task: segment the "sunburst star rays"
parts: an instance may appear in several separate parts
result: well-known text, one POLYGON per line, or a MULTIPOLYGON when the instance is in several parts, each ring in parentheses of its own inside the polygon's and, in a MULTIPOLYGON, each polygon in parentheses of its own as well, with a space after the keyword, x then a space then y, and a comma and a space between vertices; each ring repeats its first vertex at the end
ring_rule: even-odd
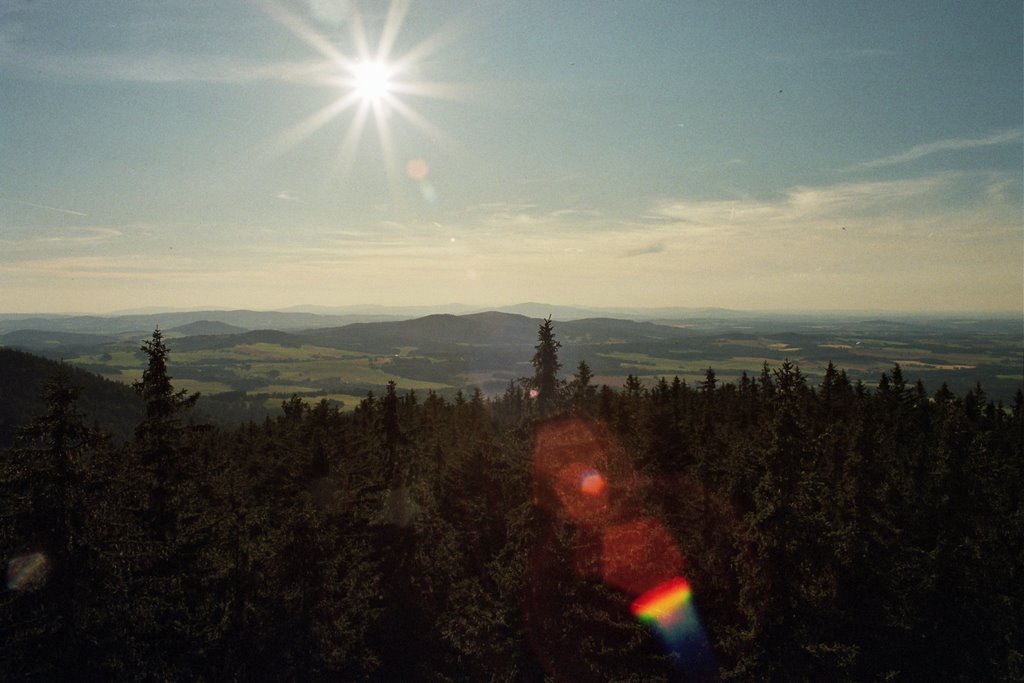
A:
POLYGON ((347 177, 355 165, 367 125, 372 122, 377 131, 378 143, 392 196, 396 196, 401 174, 392 127, 400 123, 410 124, 434 141, 457 147, 450 137, 406 101, 409 96, 447 100, 465 98, 468 88, 456 84, 420 79, 418 75, 420 64, 451 41, 457 33, 452 25, 446 25, 398 56, 394 54, 410 4, 407 0, 391 0, 375 49, 371 45, 363 15, 357 6, 353 6, 348 22, 352 54, 347 54, 304 19, 278 3, 269 0, 263 4, 267 14, 322 56, 325 61, 321 68, 311 70, 307 80, 311 84, 339 91, 338 97, 281 132, 266 147, 264 155, 268 161, 285 154, 327 127, 339 117, 350 113, 347 129, 340 139, 336 160, 324 174, 328 180, 347 177))

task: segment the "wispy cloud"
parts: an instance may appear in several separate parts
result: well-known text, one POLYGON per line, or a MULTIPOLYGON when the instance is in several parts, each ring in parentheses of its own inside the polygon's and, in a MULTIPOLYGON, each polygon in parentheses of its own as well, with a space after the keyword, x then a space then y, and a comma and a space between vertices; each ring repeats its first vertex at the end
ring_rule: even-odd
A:
MULTIPOLYGON (((643 257, 653 264, 699 253, 712 260, 736 260, 741 270, 792 267, 793 259, 814 259, 816 250, 838 248, 830 257, 839 262, 844 254, 851 258, 904 241, 913 249, 912 241, 938 234, 951 245, 961 245, 980 236, 994 240, 1006 239, 1005 217, 1011 214, 1008 200, 1000 200, 998 192, 985 192, 994 182, 945 172, 924 178, 796 186, 776 197, 727 200, 668 199, 634 216, 609 216, 581 211, 543 210, 536 206, 488 205, 471 214, 451 218, 449 231, 469 240, 470 249, 476 249, 475 236, 486 237, 490 252, 521 256, 576 252, 585 245, 590 262, 611 264, 611 259, 643 257), (958 208, 948 197, 974 191, 969 208, 958 208), (775 265, 766 264, 763 255, 775 257, 775 265)), ((409 245, 411 254, 430 232, 418 232, 409 245)))
POLYGON ((535 204, 495 202, 471 206, 455 214, 460 225, 472 225, 475 232, 484 231, 507 234, 511 231, 525 234, 534 230, 539 234, 570 233, 577 236, 580 231, 601 231, 617 224, 616 220, 605 215, 602 211, 586 207, 558 208, 535 204))
POLYGON ((541 177, 521 178, 516 181, 518 185, 551 185, 569 183, 577 180, 581 177, 577 174, 566 174, 566 175, 547 177, 541 177))
POLYGON ((147 254, 137 253, 118 255, 82 255, 49 257, 26 259, 11 263, 0 263, 0 272, 12 273, 27 273, 37 277, 44 276, 81 278, 106 278, 110 277, 127 278, 157 278, 193 270, 181 267, 183 259, 174 260, 167 258, 157 259, 147 254))
POLYGON ((788 272, 798 263, 815 263, 836 271, 858 270, 870 273, 881 267, 887 278, 896 278, 900 269, 911 268, 938 278, 942 268, 959 269, 966 263, 986 263, 987 273, 997 274, 1004 283, 1019 278, 1020 212, 1019 198, 1000 192, 1000 182, 992 182, 987 175, 946 173, 920 179, 795 187, 779 198, 714 201, 668 200, 651 212, 662 219, 648 218, 637 224, 636 237, 643 231, 644 239, 664 242, 666 257, 699 254, 719 262, 725 272, 788 272))
POLYGON ((83 243, 109 240, 124 235, 121 231, 110 228, 74 228, 72 234, 58 235, 41 238, 44 241, 51 243, 83 243))
POLYGON ((295 195, 288 191, 282 191, 273 196, 277 199, 285 201, 302 203, 304 201, 296 195, 295 195))
POLYGON ((9 257, 16 253, 23 253, 63 245, 79 245, 108 242, 124 235, 122 231, 114 228, 96 227, 71 227, 69 228, 50 228, 44 231, 19 229, 5 233, 0 233, 0 245, 9 257))
POLYGON ((590 218, 599 217, 603 214, 599 211, 591 209, 562 209, 551 212, 551 216, 560 218, 567 217, 577 217, 590 218))
POLYGON ((0 52, 0 67, 15 71, 19 76, 68 81, 75 80, 156 83, 207 83, 240 84, 269 81, 322 84, 336 77, 337 68, 325 60, 270 61, 223 55, 203 55, 162 52, 147 54, 109 53, 75 54, 40 54, 9 49, 0 52))
POLYGON ((4 202, 14 204, 40 209, 48 211, 57 212, 67 215, 71 215, 83 217, 87 216, 88 214, 78 211, 21 200, 12 199, 0 197, 0 202, 4 202))
MULTIPOLYGON (((379 276, 382 267, 399 274, 387 291, 397 299, 438 285, 452 299, 471 288, 498 297, 510 283, 525 284, 527 299, 555 291, 580 300, 618 301, 657 291, 668 301, 712 301, 735 307, 914 307, 930 300, 965 309, 984 301, 987 308, 1012 308, 1020 297, 1005 284, 1019 278, 1020 205, 1009 175, 946 173, 915 179, 796 186, 774 197, 727 200, 667 199, 637 214, 611 217, 583 210, 495 203, 410 221, 372 221, 355 230, 325 224, 304 230, 300 240, 291 232, 276 235, 251 227, 261 238, 241 242, 228 235, 213 247, 181 238, 197 226, 148 233, 139 226, 124 227, 125 239, 114 239, 114 231, 80 232, 81 238, 110 236, 102 247, 69 244, 56 255, 53 248, 10 250, 0 243, 0 279, 12 286, 0 292, 12 305, 51 280, 74 281, 74 292, 97 296, 136 283, 153 291, 184 282, 201 296, 203 291, 240 292, 296 297, 317 287, 341 294, 379 276), (949 274, 968 264, 985 264, 978 277, 949 279, 949 274), (627 279, 608 278, 608 272, 628 272, 627 279)), ((67 230, 52 234, 70 241, 77 233, 67 230)))
POLYGON ((626 257, 634 257, 653 254, 657 254, 665 251, 665 244, 661 242, 658 242, 627 250, 624 255, 626 257))
POLYGON ((992 133, 984 137, 966 138, 954 138, 916 145, 903 152, 864 162, 848 168, 847 170, 864 170, 889 166, 905 163, 936 153, 951 151, 959 151, 1008 144, 1020 144, 1024 139, 1021 129, 1012 129, 992 133))
MULTIPOLYGON (((0 15, 6 20, 0 23, 0 73, 26 79, 66 82, 211 83, 244 83, 276 81, 322 84, 338 77, 338 66, 325 57, 293 60, 270 59, 252 52, 237 53, 223 41, 210 43, 216 47, 204 50, 188 50, 169 40, 174 31, 210 32, 211 37, 221 35, 226 29, 210 25, 197 17, 192 26, 184 15, 165 25, 152 12, 141 12, 137 17, 116 15, 117 25, 130 39, 114 33, 102 13, 109 10, 114 21, 114 8, 96 7, 96 13, 79 7, 63 10, 58 3, 12 0, 0 0, 0 15), (74 24, 76 40, 68 41, 58 38, 74 24), (56 22, 68 21, 68 26, 52 26, 56 22), (141 40, 139 36, 148 36, 152 40, 141 40)), ((242 33, 243 29, 233 25, 231 30, 242 33)))

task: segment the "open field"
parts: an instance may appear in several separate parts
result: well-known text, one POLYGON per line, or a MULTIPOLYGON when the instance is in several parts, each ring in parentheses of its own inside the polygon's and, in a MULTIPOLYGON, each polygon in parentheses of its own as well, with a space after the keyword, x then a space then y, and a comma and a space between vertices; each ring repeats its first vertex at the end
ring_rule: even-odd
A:
POLYGON ((881 374, 890 370, 898 363, 909 383, 921 380, 929 392, 934 392, 944 383, 961 393, 980 383, 991 397, 1010 403, 1014 393, 1024 385, 1024 340, 1022 336, 1004 332, 990 333, 983 331, 945 335, 934 330, 909 328, 889 335, 863 335, 851 330, 828 329, 821 337, 802 330, 798 333, 734 335, 696 338, 667 343, 629 344, 627 348, 589 347, 581 352, 598 376, 613 379, 630 372, 648 383, 662 376, 677 376, 688 381, 700 380, 708 367, 713 368, 719 381, 736 381, 744 371, 751 376, 759 374, 764 363, 774 368, 787 359, 797 364, 812 383, 820 381, 829 363, 847 372, 853 381, 861 381, 868 387, 875 386, 881 374))
MULTIPOLYGON (((596 382, 621 387, 630 373, 649 386, 662 377, 700 382, 709 366, 721 382, 737 382, 743 373, 757 377, 765 363, 774 368, 787 359, 797 364, 813 385, 820 381, 829 362, 871 389, 881 375, 899 363, 908 382, 922 381, 933 394, 944 383, 960 394, 980 383, 990 397, 1008 404, 1024 382, 1024 340, 1012 321, 955 321, 909 324, 886 321, 842 321, 718 320, 664 324, 640 323, 614 319, 587 319, 556 324, 563 378, 570 378, 581 359, 589 363, 596 382)), ((391 323, 373 323, 297 332, 267 330, 215 336, 185 336, 169 340, 171 373, 177 386, 209 396, 243 396, 274 409, 294 393, 312 402, 326 397, 351 409, 369 390, 378 393, 392 380, 401 390, 436 391, 447 394, 478 387, 489 395, 503 392, 511 380, 530 375, 538 321, 522 316, 492 313, 475 316, 437 316, 391 323)), ((105 337, 19 331, 8 336, 22 348, 67 361, 113 380, 129 383, 140 378, 145 360, 138 348, 145 334, 124 332, 105 337)))
MULTIPOLYGON (((228 345, 217 349, 172 351, 171 371, 176 387, 208 395, 240 391, 253 396, 266 395, 265 404, 271 408, 279 407, 282 399, 297 393, 313 403, 325 398, 351 408, 366 396, 339 391, 343 387, 364 387, 368 390, 381 387, 393 380, 401 389, 442 390, 454 388, 449 382, 418 379, 394 371, 393 356, 381 356, 364 352, 309 345, 291 346, 262 342, 261 343, 228 345)), ((141 378, 144 363, 141 355, 126 348, 83 354, 66 360, 107 378, 129 384, 141 378)), ((405 347, 401 356, 408 360, 415 347, 405 347)))

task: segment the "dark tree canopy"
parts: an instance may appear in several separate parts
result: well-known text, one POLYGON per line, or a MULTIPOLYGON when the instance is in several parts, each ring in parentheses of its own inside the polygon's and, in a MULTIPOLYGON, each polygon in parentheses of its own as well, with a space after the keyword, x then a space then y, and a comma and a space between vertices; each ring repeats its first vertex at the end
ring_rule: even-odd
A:
POLYGON ((113 446, 77 412, 78 391, 61 372, 45 387, 40 414, 29 422, 17 449, 0 450, 0 555, 7 566, 7 590, 0 594, 0 669, 10 680, 593 681, 979 681, 1021 681, 1024 664, 1024 561, 1020 540, 1024 535, 1024 392, 1008 410, 988 400, 980 385, 960 397, 944 386, 931 395, 895 367, 868 388, 831 365, 817 387, 790 361, 730 384, 709 368, 692 380, 630 375, 623 387, 597 386, 585 360, 565 386, 559 383, 558 343, 550 317, 540 326, 532 379, 511 383, 500 397, 473 391, 420 396, 393 383, 346 412, 324 399, 312 406, 297 395, 282 404, 279 416, 230 428, 198 428, 188 422, 198 397, 173 388, 168 350, 158 329, 142 348, 149 362, 137 389, 146 407, 132 442, 113 446), (621 577, 643 575, 668 555, 686 580, 717 671, 709 675, 676 667, 685 660, 633 614, 634 592, 621 577))

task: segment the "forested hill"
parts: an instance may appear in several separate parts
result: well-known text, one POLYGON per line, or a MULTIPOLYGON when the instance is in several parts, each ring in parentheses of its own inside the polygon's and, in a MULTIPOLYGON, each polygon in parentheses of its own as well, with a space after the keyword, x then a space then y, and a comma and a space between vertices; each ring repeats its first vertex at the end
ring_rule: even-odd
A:
POLYGON ((631 374, 620 389, 594 383, 586 362, 560 369, 564 351, 546 320, 534 340, 530 376, 497 395, 400 391, 393 382, 346 413, 327 402, 285 401, 276 417, 232 428, 188 426, 195 399, 168 380, 174 363, 158 331, 145 346, 144 411, 130 444, 111 447, 75 416, 75 395, 60 381, 48 384, 43 412, 28 424, 36 439, 0 454, 0 556, 8 565, 7 590, 0 595, 3 671, 11 680, 592 681, 1015 681, 1024 672, 1024 443, 1024 393, 1003 410, 978 387, 963 393, 908 382, 897 365, 867 386, 832 365, 813 383, 789 361, 726 384, 709 369, 699 382, 643 382, 631 374))
MULTIPOLYGON (((365 318, 316 316, 310 313, 200 312, 105 318, 66 318, 21 320, 0 316, 0 344, 56 359, 60 358, 112 379, 135 380, 141 368, 138 343, 159 325, 176 353, 176 378, 206 395, 242 393, 258 405, 286 399, 294 392, 307 397, 327 397, 352 407, 369 389, 379 393, 392 380, 401 388, 436 389, 450 396, 459 389, 469 393, 475 386, 492 396, 526 373, 540 318, 494 311, 461 315, 436 314, 412 319, 367 322, 365 318), (147 331, 132 326, 152 322, 147 331)), ((787 359, 798 364, 807 377, 820 382, 830 361, 846 370, 850 378, 874 386, 881 374, 898 362, 910 384, 920 379, 928 388, 946 384, 960 395, 980 383, 991 398, 1009 405, 1023 384, 1021 322, 1009 318, 945 319, 920 317, 893 320, 832 316, 739 316, 667 319, 654 322, 602 317, 557 321, 566 367, 586 359, 598 382, 619 388, 630 374, 650 385, 664 377, 697 381, 710 366, 726 381, 738 382, 743 372, 756 375, 765 361, 774 367, 787 359)), ((230 411, 234 415, 254 415, 252 410, 230 411)))
POLYGON ((458 316, 444 314, 432 315, 405 321, 365 323, 357 323, 335 328, 326 328, 308 331, 303 335, 313 341, 364 349, 398 348, 404 346, 424 347, 430 350, 454 344, 488 345, 497 344, 523 346, 535 343, 537 321, 524 316, 491 312, 458 316))
MULTIPOLYGON (((376 349, 408 346, 445 349, 452 344, 477 347, 508 346, 529 349, 536 343, 536 329, 541 320, 520 315, 496 312, 464 315, 433 315, 406 321, 363 323, 352 324, 337 328, 325 328, 306 331, 302 337, 321 343, 331 345, 357 345, 361 348, 376 349)), ((589 318, 558 323, 559 335, 568 344, 605 344, 610 342, 640 344, 655 342, 677 342, 696 337, 693 331, 675 326, 608 318, 589 318)))
MULTIPOLYGON (((45 406, 42 397, 44 384, 56 374, 61 363, 24 352, 0 347, 0 448, 12 445, 18 428, 43 411, 45 406)), ((129 438, 143 415, 143 405, 136 393, 125 384, 108 380, 86 371, 68 365, 67 370, 72 384, 82 389, 79 405, 88 422, 101 425, 112 434, 121 438, 129 438)))

